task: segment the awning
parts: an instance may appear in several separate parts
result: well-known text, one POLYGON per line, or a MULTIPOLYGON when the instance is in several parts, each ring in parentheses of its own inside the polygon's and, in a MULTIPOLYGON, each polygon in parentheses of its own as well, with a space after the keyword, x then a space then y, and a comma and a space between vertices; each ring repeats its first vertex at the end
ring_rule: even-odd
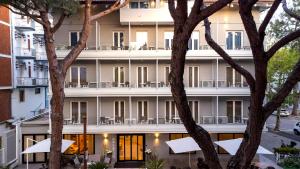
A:
MULTIPOLYGON (((21 153, 24 154, 35 153, 50 152, 50 148, 51 142, 50 138, 43 140, 39 142, 38 142, 30 147, 29 147, 24 151, 21 153)), ((72 145, 75 142, 71 140, 62 140, 61 153, 62 151, 62 153, 66 151, 68 147, 72 145)))
MULTIPOLYGON (((242 138, 237 138, 239 139, 233 139, 221 141, 215 141, 214 143, 218 145, 228 152, 231 155, 235 155, 242 141, 242 138)), ((273 153, 261 146, 259 146, 257 151, 256 154, 273 154, 273 153)))
POLYGON ((186 138, 175 139, 177 140, 166 141, 166 142, 171 149, 172 149, 174 153, 182 153, 196 151, 200 151, 201 149, 198 145, 194 140, 192 137, 184 137, 186 138))

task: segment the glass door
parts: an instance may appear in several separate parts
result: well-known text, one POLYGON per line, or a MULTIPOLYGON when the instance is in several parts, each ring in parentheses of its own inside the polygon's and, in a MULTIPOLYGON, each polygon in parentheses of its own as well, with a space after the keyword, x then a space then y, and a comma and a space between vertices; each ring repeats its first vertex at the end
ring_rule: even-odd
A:
POLYGON ((121 134, 123 135, 118 135, 118 161, 144 161, 144 159, 145 139, 143 134, 121 134))

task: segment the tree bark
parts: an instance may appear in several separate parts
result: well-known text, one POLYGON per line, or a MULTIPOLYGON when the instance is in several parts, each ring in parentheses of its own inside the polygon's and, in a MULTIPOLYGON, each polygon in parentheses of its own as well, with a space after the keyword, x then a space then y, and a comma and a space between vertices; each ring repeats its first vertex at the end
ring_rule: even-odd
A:
POLYGON ((276 115, 276 119, 275 126, 273 130, 276 131, 280 131, 280 116, 281 108, 280 106, 277 110, 276 115))

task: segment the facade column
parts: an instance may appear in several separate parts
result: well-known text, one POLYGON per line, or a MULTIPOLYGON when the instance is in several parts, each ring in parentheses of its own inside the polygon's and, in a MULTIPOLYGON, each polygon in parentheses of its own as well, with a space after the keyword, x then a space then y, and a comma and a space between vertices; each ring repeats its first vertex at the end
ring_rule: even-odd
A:
POLYGON ((156 57, 156 88, 158 88, 158 59, 156 57))
POLYGON ((99 66, 98 59, 96 59, 96 88, 99 88, 99 66))
POLYGON ((217 124, 219 124, 219 96, 216 96, 217 107, 216 105, 217 110, 216 108, 217 117, 216 120, 217 118, 216 123, 217 124))
POLYGON ((157 51, 158 49, 158 22, 156 22, 156 40, 155 44, 156 42, 155 47, 157 51))
MULTIPOLYGON (((101 27, 99 23, 97 23, 98 29, 98 36, 95 38, 98 38, 98 43, 100 51, 101 49, 101 27)), ((98 48, 98 47, 97 46, 97 48, 98 48)))
POLYGON ((97 111, 99 111, 99 118, 101 118, 102 114, 102 105, 101 100, 102 100, 100 96, 98 96, 97 99, 98 105, 97 103, 98 109, 97 111))
POLYGON ((158 102, 159 104, 158 99, 158 95, 156 98, 156 123, 158 126, 158 102))
POLYGON ((160 6, 160 0, 156 0, 156 8, 159 8, 160 6))
POLYGON ((128 22, 128 45, 130 49, 131 47, 130 45, 131 41, 131 24, 132 23, 128 22))
POLYGON ((95 43, 96 47, 95 49, 98 50, 98 22, 97 20, 95 24, 96 26, 96 34, 95 32, 96 36, 96 45, 95 43))
POLYGON ((99 79, 98 84, 98 88, 99 88, 103 87, 101 85, 101 64, 100 60, 97 61, 98 65, 98 71, 97 69, 98 75, 98 81, 99 79))
POLYGON ((129 111, 130 115, 129 113, 130 117, 130 121, 129 125, 133 124, 132 123, 132 103, 131 96, 129 96, 129 111))
POLYGON ((99 99, 97 95, 96 100, 97 98, 96 104, 98 105, 96 105, 97 119, 97 125, 99 125, 100 116, 99 115, 99 99))
POLYGON ((216 80, 216 87, 218 90, 219 84, 219 60, 217 57, 216 64, 217 62, 216 71, 216 77, 217 75, 216 80))
POLYGON ((129 87, 130 89, 132 85, 131 76, 131 60, 130 57, 128 62, 130 62, 128 64, 129 66, 128 71, 129 83, 129 87))

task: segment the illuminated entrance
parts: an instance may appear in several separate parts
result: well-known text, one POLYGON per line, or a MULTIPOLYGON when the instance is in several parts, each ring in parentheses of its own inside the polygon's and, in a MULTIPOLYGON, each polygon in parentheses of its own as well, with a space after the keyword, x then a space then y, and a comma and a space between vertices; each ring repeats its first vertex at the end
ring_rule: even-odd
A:
POLYGON ((117 136, 118 150, 118 161, 144 161, 145 141, 145 135, 141 134, 122 134, 117 136))

